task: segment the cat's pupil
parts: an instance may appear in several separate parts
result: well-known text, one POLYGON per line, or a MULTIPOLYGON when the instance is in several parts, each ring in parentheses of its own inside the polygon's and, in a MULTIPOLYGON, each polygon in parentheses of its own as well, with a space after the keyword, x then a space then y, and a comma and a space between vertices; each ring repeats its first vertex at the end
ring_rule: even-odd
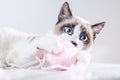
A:
POLYGON ((82 35, 81 38, 81 40, 86 40, 88 38, 84 35, 82 35))
POLYGON ((65 27, 64 30, 64 32, 70 35, 72 35, 72 28, 68 27, 65 27))

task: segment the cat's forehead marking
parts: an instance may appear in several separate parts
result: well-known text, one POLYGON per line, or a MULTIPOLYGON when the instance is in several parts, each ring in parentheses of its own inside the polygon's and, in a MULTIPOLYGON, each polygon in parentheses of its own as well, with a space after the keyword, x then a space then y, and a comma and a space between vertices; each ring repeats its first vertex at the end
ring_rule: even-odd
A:
POLYGON ((81 30, 81 26, 82 25, 79 24, 75 25, 74 30, 74 35, 80 34, 81 30))
POLYGON ((86 26, 86 24, 89 24, 87 21, 81 18, 77 17, 73 17, 73 18, 68 19, 62 22, 61 22, 55 26, 55 33, 57 34, 61 34, 61 32, 60 32, 63 26, 64 27, 66 25, 70 24, 75 25, 73 26, 79 25, 79 27, 84 26, 86 26))

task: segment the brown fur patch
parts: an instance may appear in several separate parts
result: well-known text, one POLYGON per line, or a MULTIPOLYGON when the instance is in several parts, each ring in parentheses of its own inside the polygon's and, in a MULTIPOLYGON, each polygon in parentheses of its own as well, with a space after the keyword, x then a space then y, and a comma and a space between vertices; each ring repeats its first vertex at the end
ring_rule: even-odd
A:
POLYGON ((91 28, 90 25, 87 24, 82 27, 84 27, 84 31, 85 31, 88 37, 88 41, 89 40, 86 44, 85 43, 83 48, 84 50, 90 48, 92 46, 93 42, 93 33, 91 28))

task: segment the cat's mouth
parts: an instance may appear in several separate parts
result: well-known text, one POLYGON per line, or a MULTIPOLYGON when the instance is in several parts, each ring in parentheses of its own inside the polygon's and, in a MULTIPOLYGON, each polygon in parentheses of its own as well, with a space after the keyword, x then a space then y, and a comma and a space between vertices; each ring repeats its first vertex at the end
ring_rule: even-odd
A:
POLYGON ((76 48, 78 44, 76 42, 72 41, 71 42, 76 48))

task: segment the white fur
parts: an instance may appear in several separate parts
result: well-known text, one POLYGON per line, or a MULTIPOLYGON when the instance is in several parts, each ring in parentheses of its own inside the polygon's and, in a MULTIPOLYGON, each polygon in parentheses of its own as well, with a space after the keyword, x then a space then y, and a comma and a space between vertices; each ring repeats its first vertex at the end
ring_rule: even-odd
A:
MULTIPOLYGON (((9 61, 9 63, 14 64, 20 66, 18 65, 23 65, 27 63, 31 62, 35 60, 35 53, 36 55, 38 50, 37 47, 41 48, 39 49, 44 49, 51 52, 57 53, 61 50, 62 46, 61 42, 62 43, 64 42, 64 38, 62 41, 59 36, 56 36, 52 34, 49 34, 42 37, 40 37, 37 35, 29 34, 29 35, 25 33, 15 31, 14 29, 8 28, 0 28, 0 67, 4 67, 6 64, 6 60, 7 62, 6 57, 9 61), (32 39, 33 37, 37 37, 33 40, 32 39), (10 58, 7 58, 8 57, 10 58)), ((75 30, 77 33, 75 35, 71 36, 71 39, 77 42, 78 40, 78 28, 77 25, 75 30)), ((80 56, 79 59, 80 63, 82 60, 87 60, 87 57, 83 57, 83 59, 80 56)), ((80 43, 80 39, 78 43, 80 44, 79 48, 81 49, 83 44, 82 43, 81 41, 80 43)), ((63 38, 62 34, 61 37, 63 38)), ((72 55, 75 53, 71 54, 72 55)))
POLYGON ((76 42, 78 45, 77 47, 79 51, 83 48, 83 43, 80 39, 79 41, 79 34, 81 33, 80 28, 81 25, 76 25, 74 31, 75 32, 71 35, 70 35, 66 33, 62 33, 60 36, 61 38, 66 39, 71 42, 72 41, 76 42))
POLYGON ((62 44, 59 42, 62 42, 61 38, 60 40, 59 37, 52 35, 48 36, 48 35, 42 37, 38 37, 38 36, 38 35, 29 35, 25 33, 18 32, 13 29, 9 28, 0 28, 0 65, 1 67, 5 65, 6 59, 6 57, 10 57, 9 58, 10 63, 13 63, 17 65, 22 65, 29 62, 34 60, 35 58, 35 54, 36 54, 38 50, 37 47, 41 48, 39 49, 44 49, 51 52, 57 53, 61 50, 62 44), (35 37, 33 36, 37 36, 32 42, 30 39, 30 37, 35 37), (52 40, 51 38, 52 36, 52 40))

